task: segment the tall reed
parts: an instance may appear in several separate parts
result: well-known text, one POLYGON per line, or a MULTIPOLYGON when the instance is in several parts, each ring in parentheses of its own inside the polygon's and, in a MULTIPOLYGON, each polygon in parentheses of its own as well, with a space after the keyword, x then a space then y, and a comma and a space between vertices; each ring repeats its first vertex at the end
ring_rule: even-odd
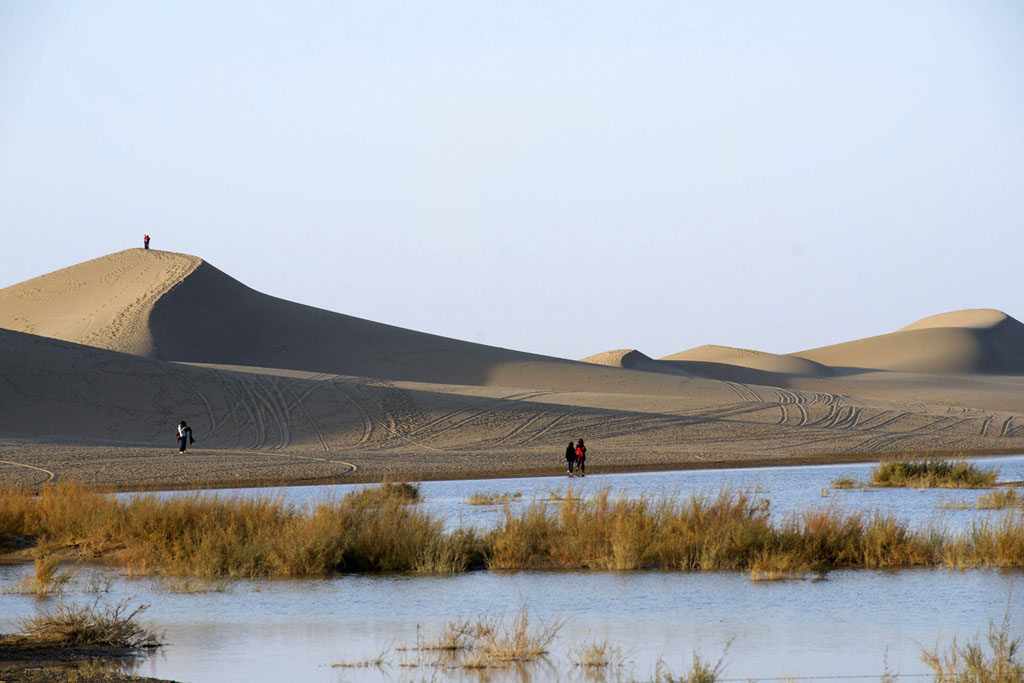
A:
POLYGON ((1024 566, 1024 511, 1012 510, 954 535, 940 528, 911 529, 906 522, 880 513, 864 514, 827 506, 773 522, 767 501, 744 491, 725 490, 713 496, 627 498, 604 491, 586 500, 567 493, 553 500, 504 505, 498 526, 487 533, 468 528, 445 531, 442 521, 421 509, 384 497, 368 506, 364 494, 297 508, 273 497, 245 498, 187 494, 166 498, 144 495, 124 500, 89 493, 70 485, 45 488, 37 497, 14 489, 0 493, 0 527, 15 535, 31 537, 50 554, 63 547, 143 573, 210 578, 317 575, 337 571, 387 571, 458 572, 473 568, 514 569, 671 570, 741 570, 759 579, 844 568, 1024 566))
POLYGON ((86 554, 104 557, 139 572, 175 575, 247 577, 321 574, 331 571, 462 571, 472 565, 482 563, 483 551, 478 535, 470 530, 446 535, 442 522, 429 514, 403 505, 390 496, 381 496, 368 506, 365 495, 357 494, 302 510, 276 498, 217 497, 193 493, 163 499, 148 494, 121 501, 112 496, 91 494, 76 486, 45 487, 36 498, 15 489, 0 494, 0 528, 13 529, 13 533, 35 536, 41 543, 74 545, 86 554))
POLYGON ((612 497, 605 491, 592 498, 582 500, 566 495, 555 508, 538 500, 520 507, 507 506, 496 530, 490 535, 489 567, 501 569, 555 568, 560 569, 608 569, 749 570, 754 578, 774 578, 800 572, 818 572, 841 568, 880 568, 951 565, 1024 566, 1024 515, 1006 515, 998 521, 976 524, 964 534, 951 534, 938 527, 912 529, 905 522, 881 513, 866 514, 829 507, 792 516, 781 522, 771 522, 767 503, 741 491, 723 491, 713 498, 697 494, 685 500, 645 497, 636 498, 612 497))

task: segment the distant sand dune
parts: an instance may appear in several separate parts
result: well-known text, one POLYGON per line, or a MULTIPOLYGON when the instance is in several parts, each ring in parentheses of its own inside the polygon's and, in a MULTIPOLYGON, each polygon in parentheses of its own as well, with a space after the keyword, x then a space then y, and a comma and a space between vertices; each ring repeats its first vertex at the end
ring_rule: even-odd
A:
POLYGON ((472 476, 557 471, 565 441, 586 436, 596 468, 672 467, 865 457, 894 452, 936 453, 1024 451, 1024 325, 997 310, 962 311, 933 316, 889 334, 786 355, 715 346, 701 347, 656 360, 632 348, 606 352, 577 362, 476 344, 399 328, 278 299, 250 289, 197 257, 133 248, 0 290, 0 483, 40 484, 50 476, 102 485, 169 487, 207 483, 349 481, 355 478, 472 476), (182 418, 192 423, 199 444, 185 459, 176 455, 173 426, 182 418))
POLYGON ((1024 325, 1002 312, 991 310, 969 310, 943 314, 926 318, 892 333, 799 352, 791 355, 837 368, 877 369, 930 374, 1024 374, 1024 325))
POLYGON ((799 375, 811 377, 830 375, 832 371, 827 366, 804 358, 715 345, 705 345, 661 358, 665 361, 697 361, 716 362, 759 370, 773 373, 799 375))

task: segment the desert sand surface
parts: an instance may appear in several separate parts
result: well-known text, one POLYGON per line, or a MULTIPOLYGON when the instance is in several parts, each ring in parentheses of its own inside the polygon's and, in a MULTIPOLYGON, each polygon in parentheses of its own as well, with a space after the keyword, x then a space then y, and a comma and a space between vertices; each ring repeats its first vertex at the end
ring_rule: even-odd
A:
POLYGON ((606 351, 577 362, 477 344, 386 325, 271 297, 242 284, 196 256, 132 248, 0 289, 0 484, 32 486, 69 480, 109 489, 149 489, 239 485, 559 474, 566 442, 586 438, 591 472, 867 460, 890 454, 968 454, 1024 452, 1024 325, 1003 312, 983 309, 939 314, 883 335, 785 355, 710 345, 655 359, 633 349, 606 351), (184 456, 177 453, 174 426, 183 418, 192 426, 197 441, 184 456))

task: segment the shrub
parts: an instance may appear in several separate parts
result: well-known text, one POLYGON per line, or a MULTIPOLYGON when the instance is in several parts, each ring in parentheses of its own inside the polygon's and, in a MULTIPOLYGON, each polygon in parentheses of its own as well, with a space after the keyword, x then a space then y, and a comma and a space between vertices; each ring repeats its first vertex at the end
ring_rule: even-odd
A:
POLYGON ((913 460, 902 459, 886 461, 873 468, 871 472, 871 485, 881 487, 950 488, 984 488, 992 486, 998 477, 998 468, 984 468, 962 461, 928 460, 913 460))
POLYGON ((97 602, 87 605, 66 604, 62 602, 52 609, 23 620, 21 624, 22 631, 30 637, 44 641, 82 646, 96 646, 130 648, 153 648, 161 645, 156 635, 135 623, 135 617, 147 609, 147 605, 139 605, 129 612, 129 604, 125 599, 113 605, 100 607, 97 602))

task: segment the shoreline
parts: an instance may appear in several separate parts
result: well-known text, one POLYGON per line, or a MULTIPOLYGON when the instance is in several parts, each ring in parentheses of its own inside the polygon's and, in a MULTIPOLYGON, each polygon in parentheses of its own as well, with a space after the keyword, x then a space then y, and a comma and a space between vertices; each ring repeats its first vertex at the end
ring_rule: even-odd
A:
MULTIPOLYGON (((99 493, 112 493, 215 490, 222 489, 374 484, 384 482, 463 481, 544 477, 561 478, 565 476, 562 461, 549 466, 534 466, 473 470, 454 468, 448 470, 408 469, 369 472, 358 468, 348 472, 317 477, 299 476, 217 479, 190 479, 173 482, 128 482, 112 484, 84 484, 86 489, 99 493)), ((969 451, 948 450, 799 455, 782 458, 723 458, 704 460, 685 460, 627 464, 621 463, 589 464, 592 475, 703 470, 747 469, 868 463, 897 458, 927 459, 934 458, 971 459, 989 456, 1014 456, 1022 453, 1019 448, 1005 449, 973 449, 969 451)))

